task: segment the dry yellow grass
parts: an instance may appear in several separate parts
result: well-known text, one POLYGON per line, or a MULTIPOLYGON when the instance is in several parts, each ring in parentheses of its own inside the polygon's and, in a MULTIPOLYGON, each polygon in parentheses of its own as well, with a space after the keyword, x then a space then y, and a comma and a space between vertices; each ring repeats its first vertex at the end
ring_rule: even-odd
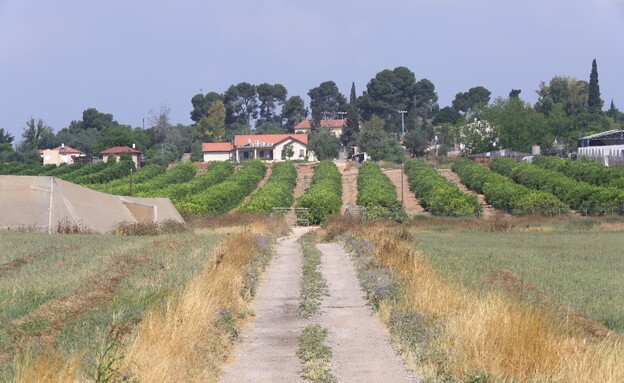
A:
MULTIPOLYGON (((398 226, 392 227, 377 225, 358 226, 351 223, 344 226, 354 227, 354 233, 373 242, 375 257, 381 266, 388 267, 401 281, 406 294, 396 305, 401 309, 410 312, 421 312, 441 319, 445 325, 436 347, 447 355, 446 367, 456 378, 463 379, 475 372, 485 373, 494 381, 532 382, 537 381, 568 382, 624 382, 624 344, 618 339, 605 339, 600 342, 567 330, 565 324, 557 323, 546 309, 528 305, 494 293, 480 296, 459 286, 450 284, 439 277, 413 248, 408 230, 398 226)), ((435 379, 436 366, 414 360, 408 356, 413 368, 427 378, 435 379)), ((340 227, 327 227, 326 232, 332 236, 341 231, 340 227)), ((385 307, 380 310, 382 319, 387 320, 391 308, 385 307)))

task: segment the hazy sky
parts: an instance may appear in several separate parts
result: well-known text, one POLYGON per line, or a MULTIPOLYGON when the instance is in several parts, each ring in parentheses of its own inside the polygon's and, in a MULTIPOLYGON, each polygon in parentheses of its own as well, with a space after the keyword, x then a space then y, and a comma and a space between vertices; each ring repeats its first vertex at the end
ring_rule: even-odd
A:
POLYGON ((165 103, 170 107, 172 123, 190 124, 191 97, 199 92, 224 92, 230 85, 242 82, 283 84, 291 95, 301 95, 309 105, 308 90, 327 80, 335 81, 347 98, 353 81, 359 96, 369 81, 381 70, 405 66, 414 72, 417 79, 427 78, 434 83, 441 107, 450 105, 456 93, 480 85, 489 89, 494 97, 506 97, 512 88, 522 89, 522 99, 534 103, 539 83, 560 74, 588 81, 593 57, 597 59, 601 94, 607 107, 611 99, 624 111, 624 0, 387 0, 383 1, 349 0, 241 0, 235 1, 165 0, 58 0, 52 1, 0 0, 0 127, 10 131, 19 139, 29 117, 41 118, 56 131, 81 118, 83 110, 90 107, 112 114, 118 122, 139 127, 150 111, 165 103))

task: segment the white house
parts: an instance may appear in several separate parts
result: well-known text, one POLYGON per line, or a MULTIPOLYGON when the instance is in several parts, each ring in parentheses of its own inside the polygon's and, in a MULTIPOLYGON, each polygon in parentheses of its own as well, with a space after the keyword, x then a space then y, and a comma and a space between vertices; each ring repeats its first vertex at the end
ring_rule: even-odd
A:
MULTIPOLYGON (((320 129, 327 129, 338 138, 342 135, 343 128, 346 127, 347 121, 346 119, 334 119, 330 120, 320 120, 320 129)), ((312 126, 312 122, 309 120, 304 120, 297 124, 294 128, 295 133, 310 133, 312 126)))
POLYGON ((227 142, 227 143, 202 143, 203 160, 204 162, 217 161, 226 161, 232 159, 232 154, 234 147, 232 143, 227 142))
POLYGON ((234 139, 234 161, 239 162, 246 159, 257 159, 269 161, 277 161, 289 159, 294 160, 311 160, 307 147, 308 143, 308 134, 264 134, 262 135, 236 135, 234 139), (292 157, 288 158, 286 148, 289 144, 293 150, 292 157))
POLYGON ((78 150, 62 144, 62 145, 54 149, 50 149, 40 150, 40 153, 43 159, 43 165, 54 164, 54 165, 67 164, 69 165, 74 163, 75 159, 86 156, 85 154, 78 150))
POLYGON ((606 166, 609 166, 611 160, 621 162, 624 158, 624 130, 612 130, 580 138, 578 142, 577 155, 578 158, 586 158, 601 162, 606 166))

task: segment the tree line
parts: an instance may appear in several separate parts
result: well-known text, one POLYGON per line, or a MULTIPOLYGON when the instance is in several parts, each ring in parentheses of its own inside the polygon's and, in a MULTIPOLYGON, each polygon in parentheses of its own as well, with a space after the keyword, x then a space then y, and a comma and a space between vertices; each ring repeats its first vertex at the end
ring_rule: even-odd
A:
POLYGON ((309 109, 300 95, 289 96, 285 85, 264 83, 256 85, 245 82, 232 85, 222 92, 198 93, 191 98, 190 125, 172 124, 169 117, 169 108, 165 105, 150 113, 146 129, 120 124, 109 114, 90 108, 84 111, 81 120, 76 120, 56 133, 40 119, 28 120, 16 151, 12 145, 14 137, 0 128, 0 161, 40 161, 37 150, 65 144, 89 154, 96 154, 109 146, 136 144, 150 162, 165 164, 180 158, 183 152, 192 152, 194 160, 201 160, 201 142, 230 142, 235 134, 292 133, 299 122, 309 118, 312 125, 311 149, 324 158, 331 158, 342 145, 348 148, 356 145, 376 159, 401 161, 404 156, 403 146, 411 156, 423 156, 432 143, 437 143, 437 154, 443 154, 459 145, 465 154, 504 148, 528 152, 532 145, 540 145, 544 152, 564 154, 575 149, 578 138, 592 133, 623 128, 624 116, 611 101, 608 110, 604 111, 598 81, 597 62, 593 60, 588 81, 557 75, 547 83, 542 81, 536 90, 538 98, 534 106, 521 99, 521 89, 512 89, 507 98, 491 99, 491 92, 483 86, 477 86, 456 94, 450 106, 440 108, 434 84, 426 78, 420 79, 406 67, 382 70, 369 81, 359 96, 353 83, 348 100, 340 91, 334 81, 325 81, 308 91, 309 109), (339 142, 320 127, 321 120, 345 118, 347 122, 339 142))

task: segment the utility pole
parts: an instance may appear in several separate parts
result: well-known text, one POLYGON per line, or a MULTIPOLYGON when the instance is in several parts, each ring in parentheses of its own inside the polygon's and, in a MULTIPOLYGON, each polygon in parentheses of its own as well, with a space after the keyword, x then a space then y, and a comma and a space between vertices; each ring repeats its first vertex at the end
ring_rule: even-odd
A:
POLYGON ((404 118, 404 114, 408 112, 404 110, 402 110, 397 111, 401 114, 402 126, 402 135, 405 136, 405 131, 404 118))

